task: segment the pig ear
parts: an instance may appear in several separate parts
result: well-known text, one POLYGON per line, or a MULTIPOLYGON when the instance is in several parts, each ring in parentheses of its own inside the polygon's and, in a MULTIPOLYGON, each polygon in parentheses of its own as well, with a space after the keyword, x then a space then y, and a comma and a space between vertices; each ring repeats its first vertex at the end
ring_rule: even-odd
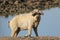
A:
POLYGON ((34 9, 32 12, 33 13, 35 13, 34 9))
POLYGON ((32 13, 39 12, 39 10, 38 9, 34 9, 32 12, 32 13))

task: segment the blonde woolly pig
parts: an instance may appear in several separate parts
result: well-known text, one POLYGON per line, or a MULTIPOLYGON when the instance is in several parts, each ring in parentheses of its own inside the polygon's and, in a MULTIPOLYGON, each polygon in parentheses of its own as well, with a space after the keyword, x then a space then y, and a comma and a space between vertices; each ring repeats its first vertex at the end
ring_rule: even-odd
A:
POLYGON ((32 27, 37 37, 38 35, 37 28, 40 21, 40 15, 43 15, 43 12, 41 10, 35 9, 31 12, 26 14, 22 14, 15 16, 10 22, 9 20, 9 24, 11 31, 11 37, 17 37, 18 33, 22 30, 28 30, 28 32, 27 36, 31 36, 32 31, 32 27))

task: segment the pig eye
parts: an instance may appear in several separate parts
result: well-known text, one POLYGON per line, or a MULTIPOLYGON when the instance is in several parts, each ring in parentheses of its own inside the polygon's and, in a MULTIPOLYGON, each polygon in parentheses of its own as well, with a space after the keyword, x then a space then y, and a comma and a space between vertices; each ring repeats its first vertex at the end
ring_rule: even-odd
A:
POLYGON ((38 13, 36 12, 31 15, 34 16, 38 13))
POLYGON ((41 13, 38 13, 38 15, 41 15, 41 13))

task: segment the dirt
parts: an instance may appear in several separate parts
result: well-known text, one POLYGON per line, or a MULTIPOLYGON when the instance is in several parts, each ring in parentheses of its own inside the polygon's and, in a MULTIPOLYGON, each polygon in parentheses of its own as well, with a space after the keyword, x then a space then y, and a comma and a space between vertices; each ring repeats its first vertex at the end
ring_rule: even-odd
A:
POLYGON ((44 36, 42 37, 0 37, 0 40, 60 40, 60 38, 59 37, 49 36, 44 36))

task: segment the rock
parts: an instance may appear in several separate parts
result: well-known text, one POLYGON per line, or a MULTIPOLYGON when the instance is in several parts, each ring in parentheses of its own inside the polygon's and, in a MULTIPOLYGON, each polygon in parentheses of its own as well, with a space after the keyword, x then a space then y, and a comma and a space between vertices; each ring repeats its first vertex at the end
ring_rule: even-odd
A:
MULTIPOLYGON (((12 15, 13 13, 13 15, 17 13, 17 14, 20 13, 29 12, 34 9, 39 9, 43 10, 48 9, 54 7, 60 7, 60 1, 58 0, 0 0, 0 9, 1 7, 0 11, 1 9, 2 11, 1 10, 0 13, 2 13, 5 11, 6 12, 6 10, 5 9, 9 10, 7 12, 10 16, 10 13, 12 15), (14 9, 11 9, 12 8, 14 9), (14 10, 15 9, 17 10, 14 10), (4 11, 3 11, 3 10, 4 10, 4 11)), ((4 14, 5 14, 5 13, 4 13, 4 14)))

